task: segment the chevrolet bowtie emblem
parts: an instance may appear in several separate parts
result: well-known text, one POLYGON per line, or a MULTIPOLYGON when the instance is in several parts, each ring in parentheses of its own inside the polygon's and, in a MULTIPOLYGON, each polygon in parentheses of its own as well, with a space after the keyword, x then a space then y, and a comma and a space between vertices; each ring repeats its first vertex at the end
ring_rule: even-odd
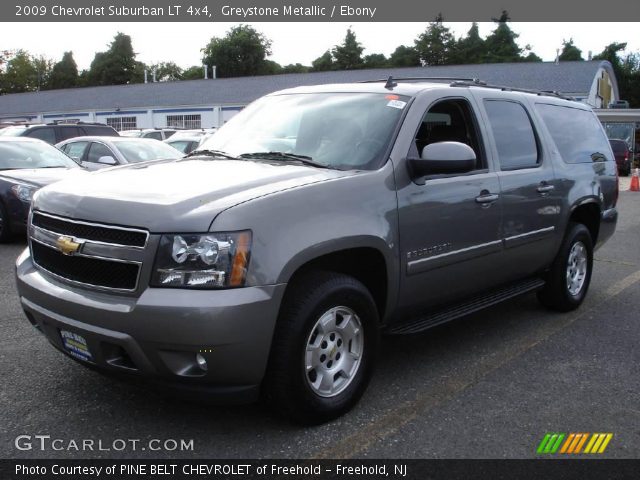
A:
POLYGON ((56 240, 56 245, 59 251, 65 255, 72 255, 78 252, 81 246, 81 243, 76 241, 71 237, 67 236, 61 236, 56 240))

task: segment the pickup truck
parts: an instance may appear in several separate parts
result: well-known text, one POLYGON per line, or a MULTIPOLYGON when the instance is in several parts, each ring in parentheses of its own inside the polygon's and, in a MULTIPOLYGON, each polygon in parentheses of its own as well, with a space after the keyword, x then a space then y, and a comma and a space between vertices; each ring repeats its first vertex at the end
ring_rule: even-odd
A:
POLYGON ((593 252, 613 234, 617 220, 618 180, 614 158, 604 130, 589 106, 552 93, 521 91, 467 79, 389 79, 385 81, 295 88, 271 94, 252 103, 191 154, 181 159, 140 163, 92 173, 81 183, 65 181, 43 188, 34 197, 29 223, 29 246, 17 260, 17 287, 26 317, 58 349, 89 368, 130 375, 193 392, 204 392, 224 402, 264 399, 289 419, 307 424, 325 422, 350 410, 362 395, 371 377, 382 335, 419 332, 521 294, 535 291, 543 306, 565 312, 577 308, 586 296, 593 268, 593 252))

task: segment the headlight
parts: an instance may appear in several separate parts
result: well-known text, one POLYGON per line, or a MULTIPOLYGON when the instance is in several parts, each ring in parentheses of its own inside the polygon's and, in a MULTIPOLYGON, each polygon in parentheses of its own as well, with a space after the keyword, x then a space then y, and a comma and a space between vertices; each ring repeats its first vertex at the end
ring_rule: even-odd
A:
POLYGON ((252 238, 250 230, 241 232, 173 235, 163 235, 160 242, 150 285, 157 287, 210 288, 240 287, 244 285, 249 260, 252 238))
POLYGON ((23 202, 30 203, 32 199, 34 194, 39 188, 34 186, 23 184, 17 184, 10 187, 15 196, 23 202))

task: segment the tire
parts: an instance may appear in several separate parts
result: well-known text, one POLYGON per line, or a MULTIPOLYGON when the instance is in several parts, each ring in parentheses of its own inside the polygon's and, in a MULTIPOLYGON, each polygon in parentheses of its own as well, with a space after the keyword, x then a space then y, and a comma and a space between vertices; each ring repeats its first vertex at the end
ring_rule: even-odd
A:
POLYGON ((13 237, 9 218, 6 210, 1 201, 0 203, 0 243, 5 243, 10 241, 13 237))
POLYGON ((323 423, 344 414, 356 404, 366 389, 373 370, 379 343, 378 313, 374 300, 366 287, 353 277, 337 273, 320 271, 305 274, 291 284, 285 296, 273 338, 269 362, 263 385, 263 394, 268 404, 275 410, 296 423, 311 425, 323 423))
POLYGON ((559 252, 548 273, 546 285, 538 293, 538 299, 546 307, 563 312, 567 312, 578 308, 586 296, 590 282, 593 266, 593 241, 589 231, 583 224, 571 222, 568 227, 568 231, 559 252))

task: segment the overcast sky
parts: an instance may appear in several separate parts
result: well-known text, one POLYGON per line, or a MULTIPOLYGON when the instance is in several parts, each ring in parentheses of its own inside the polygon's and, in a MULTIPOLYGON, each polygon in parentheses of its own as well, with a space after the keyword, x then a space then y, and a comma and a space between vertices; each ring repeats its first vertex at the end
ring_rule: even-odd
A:
MULTIPOLYGON (((172 61, 184 68, 200 64, 200 49, 206 45, 212 36, 223 36, 235 23, 82 23, 0 23, 0 49, 24 49, 35 55, 43 55, 59 61, 64 51, 72 50, 79 69, 88 68, 96 52, 105 50, 115 34, 120 31, 131 36, 138 60, 148 63, 172 61)), ((595 55, 611 42, 627 42, 629 51, 640 51, 640 23, 520 23, 514 22, 509 25, 517 33, 520 46, 531 45, 534 52, 546 61, 554 61, 557 48, 562 47, 562 40, 572 38, 585 57, 590 49, 595 55)), ((281 64, 300 63, 307 65, 329 48, 342 42, 349 23, 302 23, 257 23, 251 24, 273 41, 271 59, 281 64)), ((364 53, 383 53, 388 56, 398 45, 413 45, 413 39, 427 27, 426 23, 372 23, 352 24, 358 40, 366 49, 364 53)), ((468 31, 471 23, 446 23, 458 38, 468 31)), ((494 23, 480 23, 480 34, 484 37, 496 27, 494 23)))

